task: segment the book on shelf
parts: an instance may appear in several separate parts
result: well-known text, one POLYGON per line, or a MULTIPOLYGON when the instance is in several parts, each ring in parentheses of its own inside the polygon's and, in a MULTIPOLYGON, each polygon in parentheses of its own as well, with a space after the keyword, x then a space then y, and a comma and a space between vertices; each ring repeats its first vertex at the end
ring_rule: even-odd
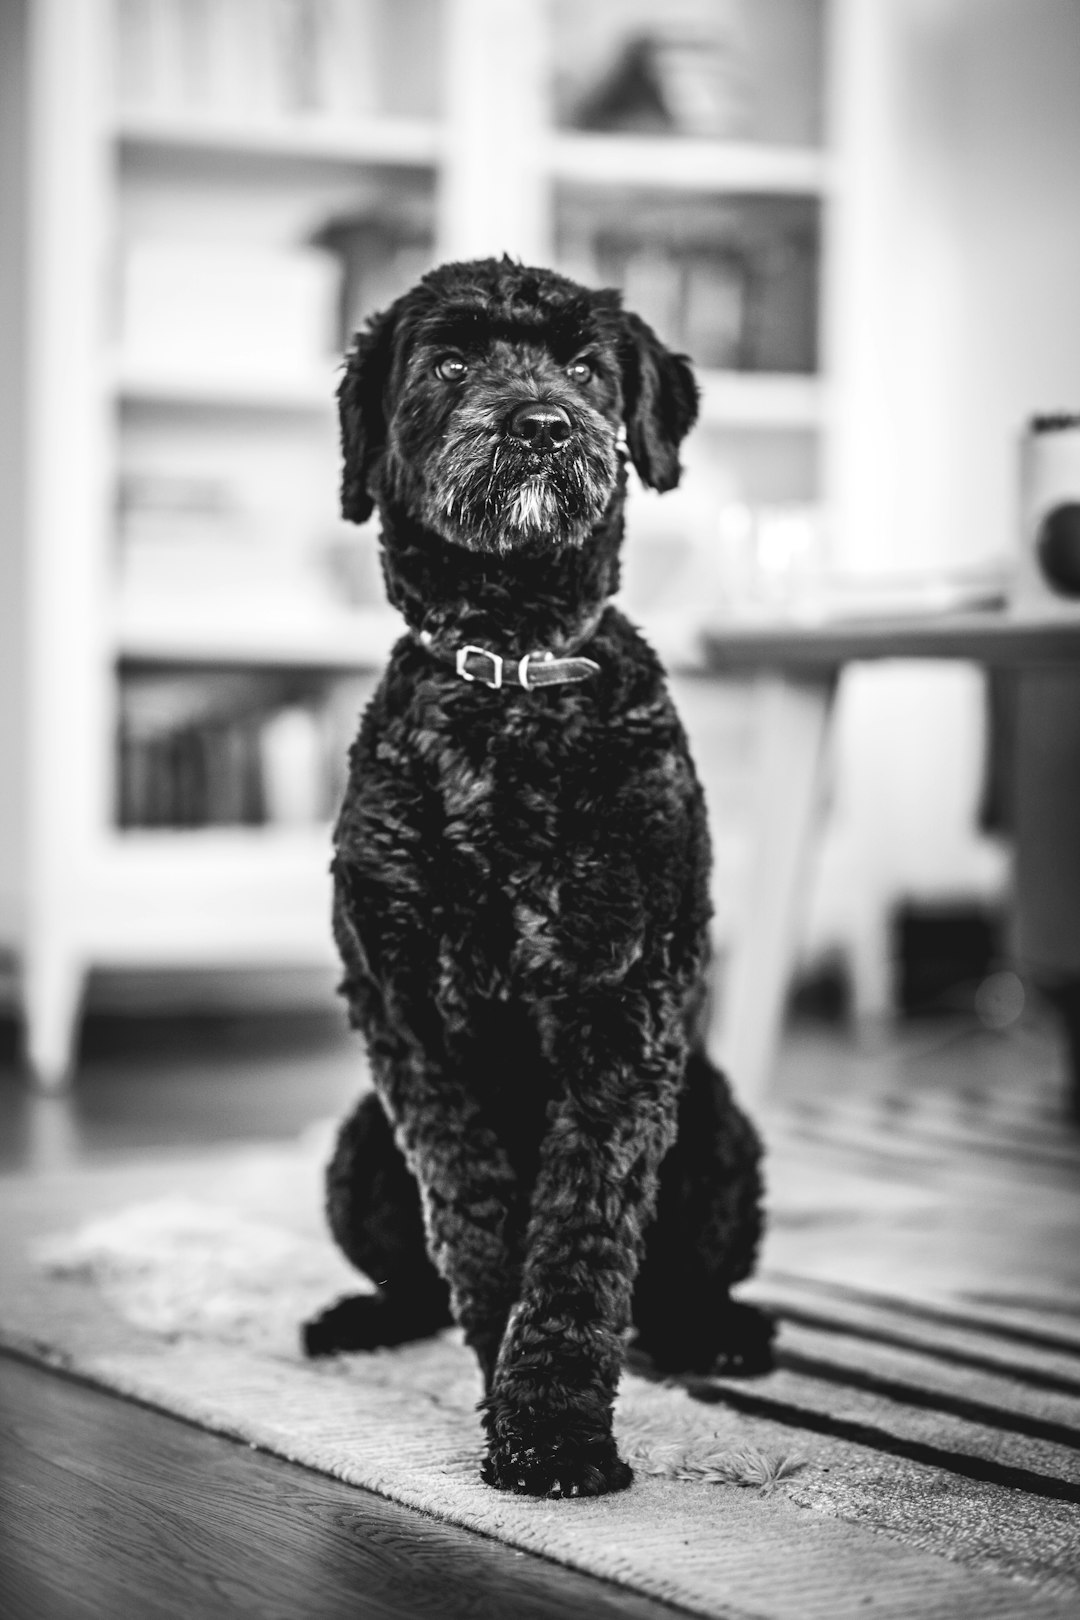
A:
POLYGON ((568 272, 588 282, 620 286, 628 306, 638 311, 668 344, 687 352, 700 367, 717 370, 813 374, 817 360, 817 297, 819 210, 814 198, 750 196, 665 196, 653 190, 634 191, 632 208, 626 196, 583 188, 565 194, 559 203, 558 240, 560 262, 568 272))
POLYGON ((167 376, 287 382, 291 378, 305 380, 337 352, 340 269, 333 255, 314 247, 277 248, 174 238, 138 237, 124 244, 121 262, 121 351, 131 369, 167 376))
POLYGON ((120 473, 117 495, 118 580, 124 593, 170 599, 210 592, 216 597, 242 590, 258 572, 258 546, 245 520, 236 490, 228 479, 197 473, 135 469, 120 473))
POLYGON ((736 255, 716 254, 688 254, 683 261, 681 284, 681 326, 687 350, 697 357, 702 367, 723 371, 744 369, 747 291, 745 263, 736 255))
POLYGON ((341 270, 337 344, 343 351, 366 317, 387 307, 433 266, 435 247, 432 197, 426 190, 411 192, 402 187, 396 195, 364 210, 331 217, 311 236, 312 245, 333 255, 341 270))
POLYGON ((322 116, 343 121, 371 116, 379 110, 379 0, 117 0, 116 76, 120 105, 127 111, 227 118, 322 116))
POLYGON ((290 675, 271 670, 191 672, 128 670, 120 683, 117 815, 120 827, 293 826, 315 824, 329 819, 343 790, 348 750, 372 683, 369 678, 290 675))
POLYGON ((295 582, 287 558, 264 544, 240 491, 231 478, 197 471, 183 472, 140 467, 121 472, 117 501, 117 580, 121 604, 167 604, 172 616, 196 624, 209 612, 252 610, 261 602, 286 598, 295 582))
POLYGON ((284 648, 295 647, 306 637, 317 648, 321 627, 344 639, 353 620, 358 632, 357 656, 361 656, 360 621, 388 613, 381 573, 377 521, 358 528, 333 517, 295 533, 291 522, 270 538, 240 479, 202 466, 195 458, 186 472, 173 463, 161 468, 150 461, 122 469, 117 494, 117 577, 118 623, 145 639, 150 626, 157 625, 175 642, 228 638, 230 627, 242 637, 261 625, 264 640, 271 639, 276 626, 284 648))
POLYGON ((255 677, 232 678, 157 675, 123 680, 120 689, 118 815, 121 827, 184 826, 259 823, 264 816, 257 762, 257 728, 253 722, 264 696, 255 677))

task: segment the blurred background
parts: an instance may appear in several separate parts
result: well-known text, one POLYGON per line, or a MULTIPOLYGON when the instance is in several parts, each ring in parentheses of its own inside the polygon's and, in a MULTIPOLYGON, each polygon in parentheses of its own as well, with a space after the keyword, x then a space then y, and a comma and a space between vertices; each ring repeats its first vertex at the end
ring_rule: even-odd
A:
MULTIPOLYGON (((831 614, 940 609, 1008 594, 1025 543, 1019 499, 1020 436, 1032 413, 1080 408, 1080 7, 1075 0, 0 0, 0 1049, 10 1085, 28 1064, 46 1085, 125 1064, 188 1063, 229 1112, 214 1068, 226 1059, 278 1088, 289 1119, 333 1102, 353 1071, 336 1002, 328 913, 329 828, 356 719, 399 624, 381 603, 375 524, 357 530, 337 518, 336 364, 352 330, 439 260, 506 251, 611 286, 698 367, 704 402, 676 494, 632 493, 624 601, 669 661, 711 801, 719 961, 740 920, 754 830, 747 791, 757 742, 752 682, 704 676, 701 637, 733 623, 828 623, 831 614), (295 1055, 313 1050, 323 1065, 297 1101, 295 1055)), ((833 726, 827 802, 799 944, 796 1006, 858 1027, 944 1013, 999 1030, 1021 1020, 1030 986, 1011 944, 1015 842, 1008 812, 1009 704, 974 664, 908 662, 847 669, 833 726)), ((1080 979, 1080 915, 1034 979, 1080 979)), ((1066 739, 1075 689, 1062 681, 1046 699, 1066 739)))

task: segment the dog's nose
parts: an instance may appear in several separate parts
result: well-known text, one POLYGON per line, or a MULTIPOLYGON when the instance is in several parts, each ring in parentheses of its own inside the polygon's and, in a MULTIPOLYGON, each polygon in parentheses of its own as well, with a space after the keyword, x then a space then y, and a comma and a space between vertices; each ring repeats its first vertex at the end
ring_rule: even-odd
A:
POLYGON ((568 440, 571 434, 571 424, 567 413, 558 405, 536 402, 521 405, 512 415, 510 421, 510 431, 516 437, 522 440, 534 451, 546 452, 557 448, 568 440))

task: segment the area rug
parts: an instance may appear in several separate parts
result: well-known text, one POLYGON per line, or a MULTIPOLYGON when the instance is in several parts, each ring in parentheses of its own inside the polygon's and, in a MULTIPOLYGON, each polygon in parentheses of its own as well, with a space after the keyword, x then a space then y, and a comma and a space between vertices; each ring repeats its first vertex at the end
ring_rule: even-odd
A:
MULTIPOLYGON (((799 1144, 777 1138, 773 1154, 774 1217, 765 1273, 751 1291, 781 1313, 781 1366, 765 1380, 654 1381, 642 1367, 624 1378, 617 1410, 618 1437, 637 1477, 633 1490, 597 1501, 547 1502, 494 1493, 479 1482, 478 1384, 472 1360, 455 1332, 399 1349, 308 1364, 298 1352, 297 1322, 358 1281, 334 1252, 321 1224, 319 1179, 330 1137, 320 1129, 295 1145, 108 1170, 12 1177, 0 1185, 0 1346, 399 1502, 703 1615, 768 1620, 842 1620, 849 1615, 909 1616, 1060 1617, 1075 1614, 1080 1581, 1080 1335, 1019 1303, 1004 1312, 968 1301, 962 1311, 939 1290, 903 1299, 815 1270, 816 1233, 848 1231, 858 1266, 857 1230, 866 1227, 867 1173, 824 1155, 809 1182, 799 1144)), ((946 1195, 939 1180, 873 1171, 875 1218, 919 1244, 933 1229, 946 1195)))

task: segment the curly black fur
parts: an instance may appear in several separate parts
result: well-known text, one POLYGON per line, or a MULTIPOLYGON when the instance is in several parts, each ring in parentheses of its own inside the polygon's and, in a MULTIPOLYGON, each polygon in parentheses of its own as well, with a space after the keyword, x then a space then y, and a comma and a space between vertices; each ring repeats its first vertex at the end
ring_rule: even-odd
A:
POLYGON ((444 265, 358 334, 340 390, 344 515, 363 522, 378 505, 385 586, 409 626, 363 719, 336 834, 334 921, 351 1021, 365 1036, 377 1089, 344 1125, 328 1175, 329 1224, 346 1255, 379 1286, 377 1295, 344 1300, 305 1329, 310 1354, 395 1343, 459 1322, 482 1367, 489 1484, 536 1495, 597 1494, 631 1482, 611 1435, 612 1403, 630 1330, 664 1370, 762 1370, 769 1364, 770 1323, 729 1299, 729 1286, 750 1271, 761 1228, 758 1140, 691 1030, 706 967, 709 851, 702 792, 656 656, 609 599, 617 587, 627 453, 642 481, 662 491, 679 480, 678 447, 697 414, 691 370, 609 291, 589 291, 558 275, 503 260, 444 265), (467 642, 512 655, 585 650, 600 668, 589 681, 530 690, 461 680, 452 653, 467 642), (522 426, 521 409, 539 408, 555 439, 522 426))

